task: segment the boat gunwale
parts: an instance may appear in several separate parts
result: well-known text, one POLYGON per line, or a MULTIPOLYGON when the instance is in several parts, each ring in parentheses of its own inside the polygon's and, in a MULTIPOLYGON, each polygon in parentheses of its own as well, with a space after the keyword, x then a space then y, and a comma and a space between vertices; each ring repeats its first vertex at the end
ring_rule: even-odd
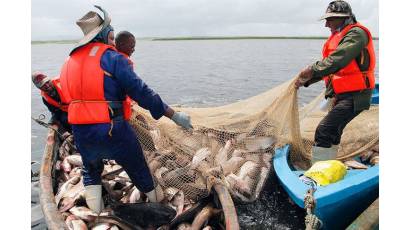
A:
MULTIPOLYGON (((43 212, 45 221, 48 229, 54 230, 55 229, 68 229, 67 225, 66 225, 62 215, 60 213, 57 208, 57 204, 55 202, 55 197, 53 189, 53 162, 57 155, 58 151, 56 144, 58 143, 58 137, 53 129, 49 128, 46 140, 46 143, 42 159, 40 170, 39 182, 40 188, 40 202, 41 208, 43 212)), ((59 126, 53 125, 52 127, 57 130, 59 126)))

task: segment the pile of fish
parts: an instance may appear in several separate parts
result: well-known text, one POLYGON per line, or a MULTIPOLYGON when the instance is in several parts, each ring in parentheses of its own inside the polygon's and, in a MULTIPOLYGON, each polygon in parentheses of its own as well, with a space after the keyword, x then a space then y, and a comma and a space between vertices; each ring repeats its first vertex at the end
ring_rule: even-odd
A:
MULTIPOLYGON (((227 186, 230 192, 233 197, 245 202, 249 202, 256 199, 262 188, 271 166, 271 160, 276 139, 272 137, 230 133, 213 129, 207 129, 203 128, 195 131, 179 139, 173 139, 160 134, 159 130, 153 129, 149 130, 152 140, 150 146, 154 146, 155 150, 151 152, 145 143, 145 150, 146 157, 149 167, 159 184, 167 190, 172 189, 178 189, 184 192, 185 196, 190 200, 196 201, 208 195, 213 183, 218 182, 227 186), (164 143, 164 139, 169 140, 164 143)), ((145 140, 140 137, 141 144, 145 140)))
MULTIPOLYGON (((176 217, 173 222, 173 227, 180 229, 188 228, 199 229, 213 216, 220 214, 220 210, 212 206, 211 201, 199 207, 199 202, 210 195, 213 183, 219 182, 225 185, 234 197, 242 201, 252 201, 256 199, 262 188, 271 166, 270 162, 276 141, 273 137, 253 136, 242 134, 231 134, 211 129, 202 129, 194 131, 181 140, 176 141, 164 135, 157 129, 153 129, 146 126, 137 127, 133 125, 141 142, 147 162, 156 182, 161 187, 164 199, 161 204, 174 209, 176 217), (179 216, 192 222, 175 221, 179 216), (192 212, 193 208, 197 212, 192 212), (191 218, 183 217, 187 215, 191 218)), ((73 144, 73 135, 66 137, 59 150, 59 157, 54 167, 58 172, 58 188, 55 198, 58 209, 65 218, 67 226, 73 229, 87 229, 83 226, 97 228, 96 220, 100 221, 99 225, 110 226, 105 229, 115 229, 120 226, 118 216, 105 214, 105 223, 87 208, 84 197, 85 190, 81 173, 82 165, 82 158, 73 144), (108 217, 114 220, 107 221, 108 217)), ((105 206, 109 212, 114 213, 119 204, 139 204, 148 202, 147 197, 134 186, 126 172, 113 160, 105 160, 102 176, 103 194, 105 206)), ((138 226, 146 226, 159 223, 154 221, 154 223, 138 223, 138 226)))
POLYGON ((367 169, 368 167, 366 164, 374 165, 379 163, 379 144, 378 142, 374 145, 368 150, 362 153, 359 157, 361 162, 354 160, 356 159, 351 159, 344 161, 344 164, 348 167, 354 169, 367 169))

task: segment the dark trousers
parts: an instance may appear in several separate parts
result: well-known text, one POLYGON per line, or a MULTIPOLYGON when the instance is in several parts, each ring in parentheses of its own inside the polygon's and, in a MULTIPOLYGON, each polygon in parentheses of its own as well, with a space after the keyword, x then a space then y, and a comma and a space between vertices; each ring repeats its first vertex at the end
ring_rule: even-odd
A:
POLYGON ((329 113, 323 118, 319 124, 316 129, 315 136, 315 145, 320 147, 329 148, 333 145, 337 145, 340 143, 343 130, 348 123, 355 117, 360 114, 363 110, 357 111, 354 110, 353 96, 349 96, 345 97, 337 97, 335 105, 329 113))
POLYGON ((108 135, 111 123, 83 125, 72 125, 75 144, 82 157, 83 163, 83 176, 84 186, 101 184, 101 174, 103 170, 103 159, 114 159, 118 164, 122 166, 135 186, 141 191, 145 193, 153 190, 154 186, 153 179, 145 159, 139 142, 135 132, 127 121, 122 120, 120 121, 114 121, 112 132, 112 136, 108 135))

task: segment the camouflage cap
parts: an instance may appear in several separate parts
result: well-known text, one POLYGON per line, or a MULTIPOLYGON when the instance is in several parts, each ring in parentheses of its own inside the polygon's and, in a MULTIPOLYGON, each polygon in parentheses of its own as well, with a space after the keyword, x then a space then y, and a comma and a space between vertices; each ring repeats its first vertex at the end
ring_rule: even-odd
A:
POLYGON ((349 17, 353 16, 352 10, 349 4, 346 2, 342 0, 337 0, 329 3, 328 7, 327 7, 325 15, 320 18, 319 20, 321 20, 332 17, 349 17))
POLYGON ((52 80, 44 74, 40 72, 35 72, 33 73, 32 74, 32 81, 37 88, 40 89, 49 81, 52 80))

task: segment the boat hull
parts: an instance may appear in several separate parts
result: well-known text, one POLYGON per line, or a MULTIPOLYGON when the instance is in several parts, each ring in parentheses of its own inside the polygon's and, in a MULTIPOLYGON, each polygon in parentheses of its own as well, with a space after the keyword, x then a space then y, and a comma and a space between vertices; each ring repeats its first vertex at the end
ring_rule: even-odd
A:
MULTIPOLYGON (((319 186, 314 194, 316 205, 314 212, 323 223, 325 229, 344 229, 362 212, 378 197, 379 193, 378 187, 379 185, 379 166, 377 165, 365 170, 350 170, 343 180, 326 186, 319 186)), ((298 176, 304 172, 300 171, 294 171, 291 167, 288 160, 290 145, 286 146, 275 150, 275 156, 273 160, 274 169, 281 183, 293 201, 302 208, 304 208, 303 200, 306 193, 310 187, 302 182, 298 176)))

